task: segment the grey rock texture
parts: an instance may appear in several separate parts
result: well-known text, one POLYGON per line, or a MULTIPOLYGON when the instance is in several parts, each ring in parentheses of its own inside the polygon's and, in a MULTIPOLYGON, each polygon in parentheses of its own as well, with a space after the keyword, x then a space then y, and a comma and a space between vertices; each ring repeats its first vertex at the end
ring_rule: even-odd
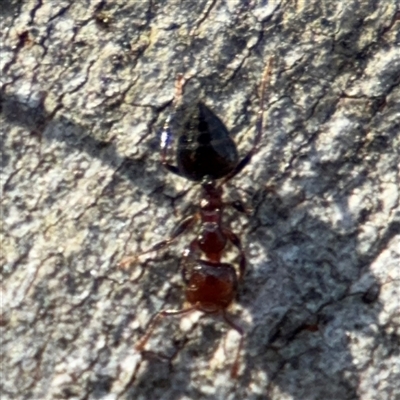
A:
POLYGON ((400 400, 400 218, 399 195, 400 133, 400 14, 398 1, 376 0, 318 1, 215 0, 207 1, 154 0, 128 1, 9 1, 1 3, 1 62, 2 214, 1 399, 132 399, 195 400, 199 399, 400 400), (227 209, 226 221, 242 238, 250 265, 231 315, 247 331, 237 380, 229 376, 238 337, 220 318, 197 315, 165 319, 154 332, 143 355, 134 348, 154 313, 164 308, 180 309, 184 302, 179 266, 180 253, 194 235, 187 233, 165 250, 143 256, 130 272, 117 267, 126 255, 144 250, 165 237, 198 200, 198 186, 167 173, 159 165, 157 133, 170 110, 176 75, 182 73, 191 77, 184 91, 189 102, 201 98, 227 123, 242 155, 250 148, 255 132, 259 84, 263 69, 270 56, 275 58, 271 84, 268 90, 262 144, 251 164, 226 187, 227 198, 243 198, 253 212, 250 218, 227 209), (145 268, 141 280, 132 281, 145 268))

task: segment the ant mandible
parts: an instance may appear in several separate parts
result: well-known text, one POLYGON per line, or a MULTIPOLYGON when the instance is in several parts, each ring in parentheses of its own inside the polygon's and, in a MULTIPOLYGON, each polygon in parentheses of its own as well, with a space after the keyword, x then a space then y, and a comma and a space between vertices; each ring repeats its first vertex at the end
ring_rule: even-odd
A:
POLYGON ((221 313, 225 322, 241 336, 231 374, 232 378, 237 376, 239 355, 243 345, 243 329, 232 321, 225 311, 235 298, 238 284, 243 278, 246 267, 246 259, 239 237, 222 223, 222 214, 225 207, 229 205, 243 212, 243 208, 235 203, 222 201, 223 185, 243 170, 258 149, 263 129, 264 101, 264 93, 271 74, 273 60, 271 57, 264 71, 260 87, 260 106, 257 118, 255 139, 251 149, 240 161, 236 146, 223 122, 203 102, 198 102, 190 114, 186 112, 186 117, 181 120, 182 133, 178 140, 176 159, 177 165, 171 164, 166 158, 173 134, 170 123, 176 119, 178 104, 182 98, 185 81, 181 75, 177 78, 172 112, 168 117, 161 133, 160 153, 161 163, 168 171, 192 181, 199 182, 201 186, 201 196, 197 212, 182 220, 174 230, 169 238, 156 244, 149 249, 132 257, 127 257, 119 264, 125 267, 144 254, 161 250, 199 221, 199 231, 197 236, 183 253, 181 263, 181 271, 185 287, 185 295, 188 306, 179 310, 162 310, 154 315, 146 332, 136 345, 137 350, 142 351, 156 326, 165 316, 182 315, 195 310, 210 314, 221 313), (233 265, 221 261, 228 242, 239 251, 239 275, 233 265))

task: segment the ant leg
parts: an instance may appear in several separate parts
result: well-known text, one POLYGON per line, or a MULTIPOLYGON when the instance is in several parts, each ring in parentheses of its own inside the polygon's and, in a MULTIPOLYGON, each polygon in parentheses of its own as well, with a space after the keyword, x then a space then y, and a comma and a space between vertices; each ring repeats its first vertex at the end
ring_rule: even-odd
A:
POLYGON ((198 218, 197 214, 194 214, 182 220, 176 227, 169 238, 158 243, 154 245, 149 249, 145 251, 140 253, 139 256, 152 252, 155 252, 160 250, 170 245, 172 241, 173 241, 188 229, 194 225, 198 218))
POLYGON ((231 377, 233 378, 237 378, 238 374, 240 353, 243 347, 244 337, 244 333, 242 328, 229 318, 226 312, 226 310, 222 310, 222 315, 226 323, 232 328, 240 335, 240 339, 239 343, 234 362, 232 366, 231 373, 231 377))
POLYGON ((274 58, 272 56, 268 62, 264 70, 261 82, 260 89, 260 105, 256 125, 256 134, 253 145, 249 152, 242 158, 234 169, 224 178, 220 184, 221 185, 228 181, 241 172, 250 161, 254 154, 258 151, 258 147, 262 136, 263 130, 264 103, 265 93, 267 84, 269 84, 271 75, 273 62, 274 58))
POLYGON ((180 265, 182 279, 186 285, 190 283, 189 282, 188 273, 190 273, 190 268, 188 264, 189 259, 194 260, 194 253, 199 251, 198 243, 198 239, 197 238, 193 240, 192 241, 188 247, 183 251, 181 260, 180 265))
POLYGON ((247 206, 246 205, 242 200, 237 200, 233 201, 225 203, 226 205, 231 207, 235 209, 235 210, 248 216, 251 216, 253 212, 253 209, 247 206))
POLYGON ((138 342, 135 346, 135 349, 139 351, 143 351, 144 347, 149 339, 155 328, 160 322, 164 318, 168 316, 172 316, 181 315, 188 313, 195 310, 195 306, 179 310, 163 310, 159 312, 153 316, 149 326, 146 331, 144 335, 138 342))
POLYGON ((236 200, 225 204, 232 207, 233 208, 237 211, 241 213, 247 214, 248 213, 246 208, 244 204, 241 200, 236 200))
POLYGON ((180 172, 178 167, 169 163, 167 159, 167 155, 172 139, 172 133, 170 129, 170 121, 174 118, 177 106, 180 101, 182 97, 183 91, 183 87, 185 80, 181 74, 179 74, 176 81, 175 86, 175 93, 172 106, 172 111, 167 118, 165 123, 161 132, 160 145, 160 159, 161 163, 168 171, 173 173, 179 176, 183 176, 180 172))
POLYGON ((240 239, 236 234, 229 230, 225 229, 224 228, 224 233, 230 242, 238 249, 239 253, 239 281, 243 280, 243 277, 246 270, 246 257, 243 249, 241 243, 240 239))
POLYGON ((182 220, 176 227, 169 238, 158 243, 154 245, 149 249, 133 256, 129 256, 124 258, 118 265, 123 268, 128 268, 132 263, 136 262, 139 257, 145 254, 152 252, 156 252, 170 245, 172 241, 176 239, 196 222, 198 218, 197 213, 182 220))
MULTIPOLYGON (((129 256, 131 257, 126 257, 123 259, 118 263, 118 267, 122 269, 127 270, 130 268, 137 257, 133 256, 129 256)), ((128 280, 132 283, 138 282, 141 279, 150 260, 146 260, 142 265, 141 263, 141 269, 139 273, 136 277, 133 278, 133 272, 128 280)))
POLYGON ((169 163, 167 160, 167 155, 169 147, 171 142, 171 138, 172 134, 169 125, 170 120, 173 116, 169 115, 161 133, 160 146, 161 150, 160 155, 160 159, 162 166, 168 170, 168 171, 173 173, 179 176, 183 176, 180 172, 178 167, 169 163))

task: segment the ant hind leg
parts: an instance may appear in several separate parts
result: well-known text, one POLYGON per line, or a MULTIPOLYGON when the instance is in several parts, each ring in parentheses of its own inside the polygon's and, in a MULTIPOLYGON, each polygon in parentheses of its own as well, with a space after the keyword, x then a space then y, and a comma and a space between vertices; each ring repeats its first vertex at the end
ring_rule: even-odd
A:
POLYGON ((248 153, 241 159, 237 165, 222 181, 220 185, 224 184, 242 171, 247 165, 251 160, 253 156, 258 150, 263 131, 264 104, 265 93, 267 85, 269 84, 272 71, 272 67, 274 59, 271 56, 264 70, 260 86, 260 103, 256 125, 256 135, 252 147, 248 153))
POLYGON ((177 104, 181 101, 183 94, 183 88, 185 81, 183 75, 179 74, 175 83, 175 93, 172 104, 172 111, 168 116, 161 132, 160 143, 160 159, 161 163, 168 171, 177 175, 183 177, 178 167, 169 163, 167 159, 168 154, 168 150, 170 146, 172 139, 172 133, 170 129, 170 121, 174 118, 177 108, 177 104))
MULTIPOLYGON (((192 226, 196 222, 198 217, 197 214, 195 214, 185 218, 176 226, 171 235, 168 239, 163 240, 157 243, 148 249, 137 254, 132 256, 128 256, 122 259, 122 261, 118 264, 122 268, 127 269, 138 260, 139 257, 145 254, 158 251, 163 249, 168 246, 177 238, 192 226)), ((141 277, 143 273, 144 269, 141 273, 138 278, 135 279, 135 281, 141 277)))

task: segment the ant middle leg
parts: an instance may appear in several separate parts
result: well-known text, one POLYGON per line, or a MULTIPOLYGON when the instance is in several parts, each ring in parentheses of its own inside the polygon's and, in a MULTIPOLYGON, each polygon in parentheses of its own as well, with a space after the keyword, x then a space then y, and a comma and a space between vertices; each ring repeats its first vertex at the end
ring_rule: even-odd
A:
POLYGON ((194 306, 178 310, 163 310, 157 313, 153 316, 151 321, 144 335, 138 342, 135 346, 135 349, 142 352, 151 335, 156 327, 161 321, 163 319, 168 316, 172 316, 183 315, 195 310, 196 309, 194 306))

